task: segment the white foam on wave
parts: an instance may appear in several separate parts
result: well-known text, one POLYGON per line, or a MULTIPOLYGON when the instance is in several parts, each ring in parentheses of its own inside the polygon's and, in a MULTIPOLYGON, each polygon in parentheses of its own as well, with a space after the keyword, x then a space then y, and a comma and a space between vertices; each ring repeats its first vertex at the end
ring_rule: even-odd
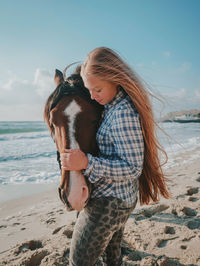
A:
POLYGON ((199 147, 200 147, 200 137, 193 137, 191 138, 190 138, 186 140, 182 143, 177 144, 179 143, 171 144, 167 145, 164 147, 167 153, 170 154, 177 154, 175 153, 190 151, 199 147))
POLYGON ((177 153, 168 153, 168 161, 166 165, 163 167, 168 168, 169 168, 177 166, 185 165, 186 164, 191 164, 189 163, 197 159, 200 159, 200 147, 192 147, 192 148, 187 150, 183 150, 177 153))
POLYGON ((33 183, 39 184, 50 183, 57 183, 60 178, 60 176, 59 171, 54 171, 50 170, 52 171, 44 171, 34 172, 30 171, 30 172, 23 173, 20 171, 15 171, 12 173, 10 173, 10 178, 0 178, 0 184, 6 185, 7 184, 14 184, 33 183))
POLYGON ((158 132, 158 135, 161 143, 165 149, 168 154, 171 155, 181 152, 184 152, 192 150, 197 148, 200 147, 200 124, 196 123, 185 124, 179 123, 164 123, 160 124, 161 128, 169 135, 169 137, 162 133, 163 132, 158 132))

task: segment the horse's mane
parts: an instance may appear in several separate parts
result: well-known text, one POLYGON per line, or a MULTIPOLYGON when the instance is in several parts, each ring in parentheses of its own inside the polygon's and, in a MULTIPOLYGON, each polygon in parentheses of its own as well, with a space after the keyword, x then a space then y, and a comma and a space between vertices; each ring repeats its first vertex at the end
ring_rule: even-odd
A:
MULTIPOLYGON (((80 75, 81 66, 78 66, 73 74, 69 76, 66 80, 62 79, 61 78, 61 82, 51 94, 48 98, 45 105, 44 112, 44 118, 51 132, 52 133, 53 133, 53 129, 50 123, 50 111, 56 106, 63 96, 74 96, 72 95, 80 96, 85 99, 86 99, 86 101, 96 105, 97 108, 102 108, 102 106, 95 101, 91 99, 90 94, 88 90, 84 85, 83 81, 80 75)), ((56 72, 57 74, 57 69, 56 72)))

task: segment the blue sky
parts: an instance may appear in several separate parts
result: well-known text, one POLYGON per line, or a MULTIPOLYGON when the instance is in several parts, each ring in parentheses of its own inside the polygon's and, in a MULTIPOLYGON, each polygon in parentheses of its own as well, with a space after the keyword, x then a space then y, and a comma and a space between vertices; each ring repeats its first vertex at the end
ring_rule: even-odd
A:
MULTIPOLYGON (((42 115, 44 103, 47 97, 54 88, 53 77, 55 68, 62 70, 69 64, 76 61, 83 61, 91 49, 100 46, 107 46, 117 51, 139 74, 151 87, 156 95, 162 96, 166 104, 164 112, 185 109, 195 109, 200 108, 200 54, 199 50, 200 44, 200 0, 141 0, 107 1, 44 0, 27 1, 23 0, 15 1, 8 0, 0 2, 0 30, 1 34, 0 51, 0 120, 43 120, 42 115)), ((161 107, 156 104, 155 112, 159 111, 161 107)))

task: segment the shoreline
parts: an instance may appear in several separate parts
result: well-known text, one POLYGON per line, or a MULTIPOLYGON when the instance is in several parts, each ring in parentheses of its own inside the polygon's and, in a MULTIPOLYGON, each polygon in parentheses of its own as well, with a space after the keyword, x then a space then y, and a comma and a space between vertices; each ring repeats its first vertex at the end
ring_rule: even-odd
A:
POLYGON ((52 190, 57 187, 58 187, 58 183, 52 183, 29 183, 9 184, 0 184, 0 204, 8 201, 15 200, 25 197, 27 197, 31 196, 35 194, 39 194, 44 192, 52 190))
MULTIPOLYGON (((39 194, 43 192, 50 191, 58 188, 60 179, 58 182, 40 183, 33 183, 29 182, 25 183, 5 184, 0 184, 0 205, 8 201, 19 199, 23 197, 27 197, 31 196, 35 194, 39 194)), ((180 166, 185 168, 185 165, 188 165, 188 163, 192 163, 195 160, 200 160, 200 147, 194 147, 196 148, 188 149, 182 149, 178 151, 175 153, 171 153, 169 152, 168 164, 163 167, 164 172, 166 172, 167 176, 171 174, 171 169, 177 168, 177 170, 180 166)))
MULTIPOLYGON (((138 204, 129 219, 126 225, 122 247, 124 265, 139 265, 148 266, 157 263, 157 265, 191 265, 195 266, 200 264, 199 246, 200 237, 199 233, 200 227, 200 174, 199 157, 196 159, 194 151, 179 154, 176 159, 176 166, 171 167, 164 170, 171 181, 168 185, 171 192, 171 198, 167 200, 162 198, 159 203, 142 206, 138 204)), ((39 265, 43 266, 64 265, 68 265, 69 248, 75 222, 76 218, 76 212, 67 212, 58 195, 56 184, 52 184, 53 188, 42 192, 22 197, 17 199, 6 201, 0 204, 0 231, 1 235, 0 248, 0 265, 8 265, 12 266, 25 265, 39 265)), ((195 152, 199 152, 198 148, 195 152)))

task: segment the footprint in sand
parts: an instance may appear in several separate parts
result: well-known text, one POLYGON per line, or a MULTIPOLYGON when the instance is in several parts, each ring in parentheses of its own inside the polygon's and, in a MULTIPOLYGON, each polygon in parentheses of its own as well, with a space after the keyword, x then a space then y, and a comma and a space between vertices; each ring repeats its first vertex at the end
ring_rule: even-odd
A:
POLYGON ((200 177, 199 177, 195 180, 198 182, 200 182, 200 177))
POLYGON ((27 258, 25 256, 24 260, 23 258, 20 264, 21 265, 33 266, 40 265, 42 260, 48 255, 49 255, 49 252, 46 250, 40 250, 42 251, 36 250, 38 251, 35 251, 32 255, 27 258))
POLYGON ((31 240, 29 241, 28 241, 24 243, 23 243, 18 247, 16 249, 14 253, 16 254, 14 255, 20 255, 18 254, 23 253, 27 251, 27 250, 31 250, 31 251, 41 248, 43 248, 43 245, 41 241, 39 240, 31 240))
POLYGON ((131 266, 138 265, 142 266, 153 265, 158 265, 157 262, 157 258, 153 255, 150 256, 149 254, 141 260, 139 264, 135 264, 129 263, 128 264, 125 262, 124 266, 131 266))
POLYGON ((168 226, 166 226, 164 230, 164 233, 169 234, 175 234, 175 230, 174 227, 168 226))
POLYGON ((25 242, 20 245, 18 245, 14 252, 14 255, 17 256, 19 255, 21 258, 18 265, 24 265, 31 266, 40 265, 40 264, 44 257, 45 257, 50 254, 49 253, 48 251, 43 249, 43 245, 42 241, 38 240, 32 240, 25 242), (27 251, 32 251, 31 253, 26 253, 27 251), (27 255, 23 255, 25 252, 27 255))
POLYGON ((54 234, 55 234, 59 232, 64 226, 62 226, 57 228, 51 233, 54 234))
POLYGON ((72 238, 73 231, 71 229, 67 229, 63 231, 63 234, 67 236, 67 238, 72 238))
POLYGON ((142 214, 146 217, 152 217, 150 216, 157 214, 155 213, 159 213, 163 211, 164 211, 169 208, 169 205, 163 204, 158 204, 160 205, 156 205, 152 207, 142 210, 144 211, 140 214, 142 214))
POLYGON ((185 195, 190 195, 190 196, 194 194, 197 194, 199 190, 199 188, 197 187, 191 187, 193 188, 189 188, 187 191, 187 194, 185 195))
POLYGON ((190 221, 186 224, 188 228, 192 230, 196 229, 200 229, 200 219, 195 219, 191 221, 190 221))
MULTIPOLYGON (((152 265, 167 266, 177 266, 182 265, 184 264, 180 264, 178 260, 173 258, 169 258, 165 256, 161 257, 162 258, 158 257, 160 258, 156 261, 156 264, 150 264, 152 265)), ((144 265, 146 266, 148 264, 144 265)))
POLYGON ((52 210, 51 212, 47 213, 47 215, 51 215, 49 216, 54 215, 54 213, 52 210))
POLYGON ((184 238, 182 241, 185 242, 187 242, 196 237, 196 235, 192 235, 192 236, 184 238))
POLYGON ((198 201, 198 198, 194 197, 189 197, 188 200, 194 202, 198 201))
POLYGON ((156 242, 157 247, 161 248, 165 247, 168 241, 169 240, 159 239, 158 238, 157 244, 156 242))
POLYGON ((60 214, 64 214, 64 213, 63 209, 60 209, 55 212, 58 212, 60 214))
POLYGON ((187 247, 186 245, 181 245, 180 248, 184 250, 188 248, 187 247))
POLYGON ((128 256, 128 259, 132 261, 141 261, 142 259, 142 257, 139 251, 135 251, 131 252, 128 256))
POLYGON ((12 224, 13 226, 20 225, 20 223, 16 222, 12 224))
POLYGON ((178 216, 177 210, 174 208, 171 210, 171 212, 173 215, 178 216))
POLYGON ((4 219, 7 221, 9 221, 17 217, 13 216, 9 216, 4 219))
POLYGON ((7 225, 0 225, 0 229, 3 228, 7 228, 7 225))
POLYGON ((51 224, 56 222, 56 219, 55 218, 51 218, 45 221, 47 224, 51 224))
POLYGON ((197 212, 193 209, 188 207, 184 207, 182 210, 183 213, 188 216, 196 216, 197 214, 197 212))

